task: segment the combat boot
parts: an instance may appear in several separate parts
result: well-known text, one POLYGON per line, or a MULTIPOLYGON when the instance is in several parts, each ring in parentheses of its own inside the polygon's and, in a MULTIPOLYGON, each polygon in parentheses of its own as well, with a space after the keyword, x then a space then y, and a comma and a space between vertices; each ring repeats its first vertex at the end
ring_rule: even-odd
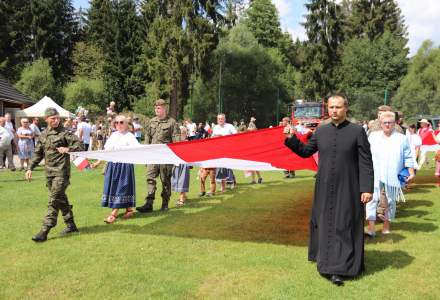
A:
POLYGON ((143 206, 137 207, 136 206, 136 210, 142 213, 151 213, 153 210, 153 204, 149 203, 145 203, 143 206))
POLYGON ((68 223, 65 229, 63 229, 60 233, 61 236, 67 235, 72 233, 79 232, 78 228, 77 228, 75 223, 73 221, 72 223, 68 223))
POLYGON ((32 238, 33 241, 36 242, 45 242, 47 239, 48 234, 50 230, 48 227, 47 229, 43 229, 38 233, 34 236, 32 238))
POLYGON ((169 207, 168 209, 168 204, 169 200, 167 200, 163 199, 161 209, 161 211, 168 211, 169 207))

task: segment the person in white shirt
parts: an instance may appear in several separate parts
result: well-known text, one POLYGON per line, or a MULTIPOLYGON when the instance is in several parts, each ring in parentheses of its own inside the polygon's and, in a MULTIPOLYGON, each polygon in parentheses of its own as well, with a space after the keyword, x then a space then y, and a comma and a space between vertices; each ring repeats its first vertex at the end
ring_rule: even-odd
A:
POLYGON ((415 125, 413 124, 414 125, 410 125, 406 135, 408 138, 414 160, 414 167, 417 171, 419 168, 419 166, 417 162, 417 158, 419 157, 420 150, 421 144, 422 146, 422 141, 421 137, 417 134, 417 129, 415 125))
POLYGON ((33 118, 32 124, 29 126, 33 132, 34 134, 34 145, 36 145, 38 141, 38 139, 41 134, 41 132, 38 125, 39 125, 39 119, 37 118, 33 118))
MULTIPOLYGON (((225 114, 219 114, 217 117, 217 125, 214 126, 213 129, 212 137, 223 136, 229 135, 238 133, 232 124, 226 123, 226 119, 225 114)), ((216 180, 221 182, 221 192, 223 193, 226 189, 226 183, 227 181, 231 183, 231 188, 235 187, 235 177, 231 169, 223 168, 217 168, 216 173, 216 180)))
POLYGON ((185 122, 185 126, 187 130, 187 132, 188 140, 192 140, 195 139, 196 135, 197 125, 194 123, 193 123, 191 119, 187 119, 185 122))
POLYGON ((78 136, 80 139, 84 144, 84 150, 87 151, 88 151, 91 139, 91 134, 92 130, 91 125, 84 121, 87 119, 83 116, 81 116, 80 119, 81 122, 78 125, 78 136))
POLYGON ((138 117, 134 117, 133 120, 133 124, 134 134, 139 143, 141 142, 142 134, 142 130, 143 128, 139 122, 139 118, 138 117))
POLYGON ((5 144, 0 150, 0 168, 4 168, 5 166, 5 160, 7 159, 8 163, 8 167, 11 171, 15 171, 16 169, 13 160, 13 151, 12 146, 15 135, 15 131, 12 125, 12 130, 11 127, 12 124, 9 120, 9 123, 11 124, 7 124, 7 120, 6 116, 8 116, 9 115, 9 119, 10 121, 11 115, 7 113, 4 117, 0 117, 0 127, 4 129, 7 133, 3 132, 2 136, 3 142, 5 144))

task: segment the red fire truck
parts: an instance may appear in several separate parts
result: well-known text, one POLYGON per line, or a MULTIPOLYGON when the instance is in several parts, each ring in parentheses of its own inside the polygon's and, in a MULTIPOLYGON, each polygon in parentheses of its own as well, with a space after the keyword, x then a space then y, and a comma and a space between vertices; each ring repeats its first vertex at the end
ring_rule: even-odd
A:
POLYGON ((314 131, 321 121, 329 118, 327 108, 324 101, 320 102, 310 102, 300 99, 298 99, 293 103, 288 106, 289 112, 291 114, 291 118, 292 124, 296 125, 299 123, 313 131, 314 131))

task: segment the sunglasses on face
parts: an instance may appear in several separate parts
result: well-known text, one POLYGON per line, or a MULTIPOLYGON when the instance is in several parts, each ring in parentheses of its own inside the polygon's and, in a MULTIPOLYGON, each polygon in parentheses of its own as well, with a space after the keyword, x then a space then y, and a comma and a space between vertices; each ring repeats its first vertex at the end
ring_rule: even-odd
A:
POLYGON ((395 121, 384 121, 386 122, 382 122, 382 124, 387 125, 394 125, 395 123, 395 121))
POLYGON ((124 121, 115 121, 115 124, 123 124, 126 122, 124 121))

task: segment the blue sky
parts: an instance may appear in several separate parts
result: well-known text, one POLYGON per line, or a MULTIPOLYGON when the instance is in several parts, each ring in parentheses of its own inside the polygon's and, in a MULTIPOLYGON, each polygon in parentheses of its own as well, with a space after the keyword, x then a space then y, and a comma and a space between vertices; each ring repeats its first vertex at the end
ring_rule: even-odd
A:
MULTIPOLYGON (((437 46, 440 42, 440 0, 397 0, 404 16, 408 28, 410 55, 414 54, 425 39, 430 39, 434 41, 437 46)), ((303 20, 303 16, 306 12, 304 4, 307 0, 272 0, 279 12, 282 29, 291 33, 294 39, 298 38, 303 41, 306 38, 304 29, 300 24, 303 20)), ((73 0, 73 4, 77 8, 81 7, 85 8, 89 7, 88 0, 73 0)))

